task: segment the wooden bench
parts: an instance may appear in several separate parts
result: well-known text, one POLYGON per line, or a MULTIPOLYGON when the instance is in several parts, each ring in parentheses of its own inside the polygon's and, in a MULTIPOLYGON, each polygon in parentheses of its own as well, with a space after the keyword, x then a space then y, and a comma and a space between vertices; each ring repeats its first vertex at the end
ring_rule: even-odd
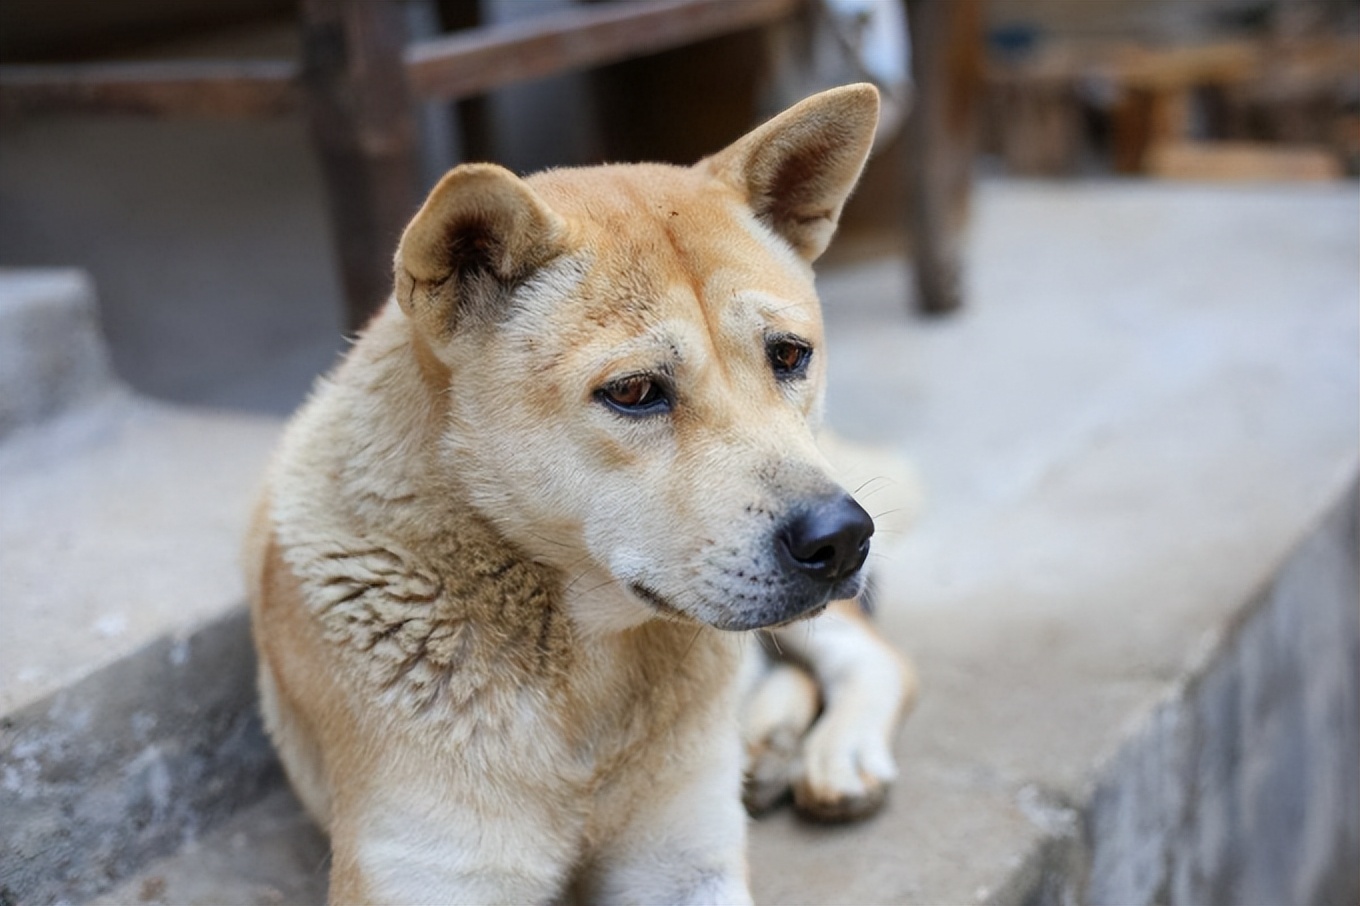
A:
MULTIPOLYGON (((420 199, 416 106, 423 102, 464 100, 519 81, 621 61, 784 20, 812 0, 653 0, 586 5, 510 24, 476 27, 422 40, 408 40, 404 4, 355 0, 301 0, 302 60, 204 61, 0 65, 0 116, 20 116, 49 112, 266 117, 305 112, 322 165, 345 294, 346 324, 357 329, 387 294, 391 283, 390 250, 420 199)), ((928 311, 947 311, 958 304, 955 213, 959 176, 959 98, 948 93, 947 68, 960 65, 930 37, 959 19, 957 10, 979 7, 979 0, 905 0, 920 23, 914 41, 919 116, 910 117, 908 184, 914 201, 907 219, 916 237, 919 308, 928 311)))

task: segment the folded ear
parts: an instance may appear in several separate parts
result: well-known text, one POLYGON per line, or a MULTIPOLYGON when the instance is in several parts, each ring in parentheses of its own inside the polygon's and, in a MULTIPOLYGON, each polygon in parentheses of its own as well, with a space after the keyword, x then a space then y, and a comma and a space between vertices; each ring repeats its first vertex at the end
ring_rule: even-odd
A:
POLYGON ((564 221, 522 180, 502 167, 489 164, 464 164, 452 170, 440 180, 404 232, 395 257, 396 298, 406 314, 433 338, 447 338, 457 324, 471 313, 491 308, 515 285, 559 253, 564 221))
POLYGON ((829 90, 806 99, 699 164, 746 193, 749 205, 759 218, 790 243, 805 260, 812 261, 825 250, 836 227, 842 207, 859 176, 871 146, 877 122, 879 105, 878 92, 871 84, 859 84, 829 90))

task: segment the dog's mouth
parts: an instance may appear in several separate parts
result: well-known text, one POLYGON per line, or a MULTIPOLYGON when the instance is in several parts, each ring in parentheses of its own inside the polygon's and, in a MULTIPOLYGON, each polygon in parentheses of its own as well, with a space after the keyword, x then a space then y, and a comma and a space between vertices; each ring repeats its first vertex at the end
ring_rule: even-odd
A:
POLYGON ((813 619, 823 613, 830 604, 830 600, 827 600, 789 618, 762 626, 756 628, 773 630, 807 620, 813 619))
POLYGON ((846 594, 829 593, 812 602, 788 602, 783 606, 778 606, 746 614, 726 613, 719 619, 701 619, 673 604, 660 593, 641 582, 632 582, 627 586, 633 594, 663 618, 681 622, 703 624, 724 631, 747 631, 761 629, 774 629, 813 618, 822 613, 832 601, 844 597, 853 597, 858 591, 858 584, 846 594))
POLYGON ((693 618, 667 601, 662 595, 649 587, 639 582, 631 582, 628 587, 633 594, 659 613, 664 616, 689 622, 693 622, 693 618))

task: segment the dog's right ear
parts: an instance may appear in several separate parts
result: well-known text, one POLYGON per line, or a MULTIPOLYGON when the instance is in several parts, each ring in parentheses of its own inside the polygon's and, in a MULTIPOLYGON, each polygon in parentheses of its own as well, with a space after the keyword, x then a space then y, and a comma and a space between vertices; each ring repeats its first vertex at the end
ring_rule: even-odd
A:
POLYGON ((846 201, 864 165, 872 145, 879 112, 878 91, 870 84, 859 84, 832 89, 810 97, 764 124, 722 151, 699 164, 744 192, 753 213, 807 261, 815 260, 827 247, 846 201))
POLYGON ((395 263, 395 289, 398 302, 406 314, 433 340, 447 339, 461 321, 476 312, 488 309, 504 298, 506 291, 559 253, 565 222, 522 180, 504 168, 490 164, 462 164, 441 179, 404 232, 397 251, 395 263))

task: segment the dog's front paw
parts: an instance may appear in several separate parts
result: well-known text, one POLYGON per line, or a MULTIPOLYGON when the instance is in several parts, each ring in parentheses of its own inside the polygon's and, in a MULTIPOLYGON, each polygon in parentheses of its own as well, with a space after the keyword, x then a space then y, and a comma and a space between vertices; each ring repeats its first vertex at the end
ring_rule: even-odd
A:
POLYGON ((804 740, 802 761, 793 779, 794 804, 799 813, 812 820, 837 823, 862 819, 876 812, 886 800, 889 785, 897 777, 897 768, 886 739, 871 734, 855 735, 824 720, 814 726, 804 740))

